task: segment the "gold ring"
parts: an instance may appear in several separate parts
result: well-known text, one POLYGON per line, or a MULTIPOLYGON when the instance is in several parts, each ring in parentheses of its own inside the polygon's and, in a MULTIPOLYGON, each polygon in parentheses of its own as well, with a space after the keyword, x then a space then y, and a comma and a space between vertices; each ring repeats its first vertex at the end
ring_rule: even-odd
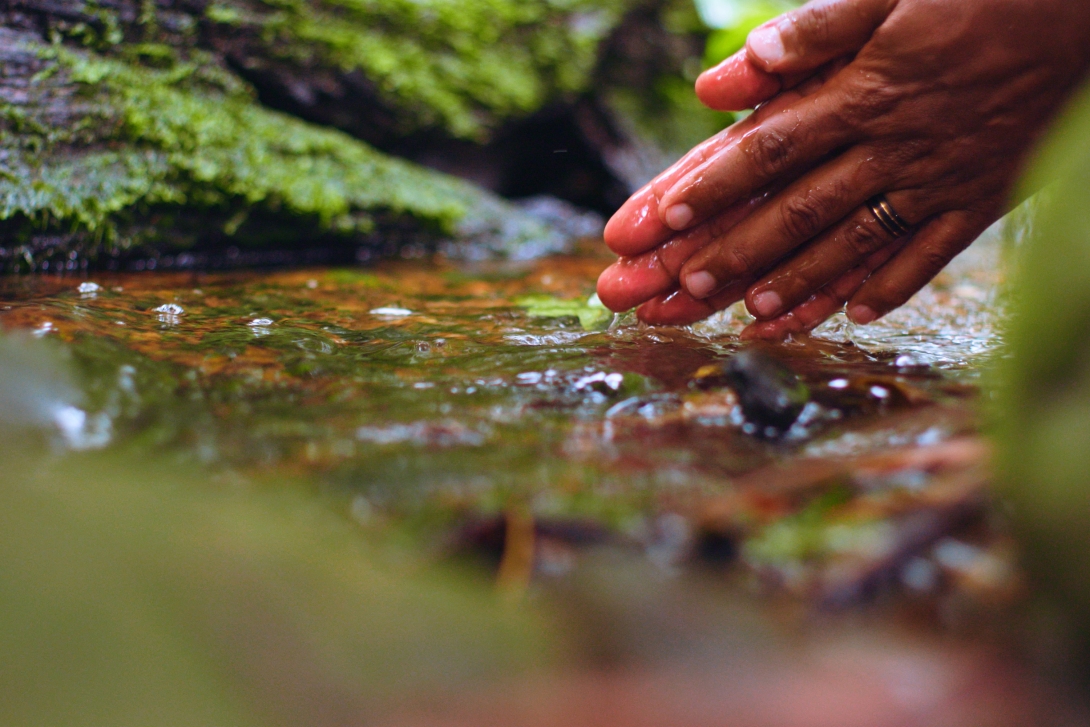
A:
POLYGON ((894 209, 887 199, 884 194, 879 194, 869 200, 867 204, 881 226, 894 238, 902 237, 910 232, 911 228, 894 209))

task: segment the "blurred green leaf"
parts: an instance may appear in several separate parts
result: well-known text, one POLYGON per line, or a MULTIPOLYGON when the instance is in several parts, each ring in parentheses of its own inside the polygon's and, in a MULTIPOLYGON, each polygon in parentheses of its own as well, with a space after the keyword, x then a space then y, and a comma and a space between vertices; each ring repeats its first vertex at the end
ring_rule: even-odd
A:
POLYGON ((1017 267, 1012 286, 1013 316, 1007 333, 1009 352, 998 364, 999 382, 997 420, 999 478, 1024 537, 1027 560, 1036 580, 1056 598, 1084 638, 1081 645, 1090 664, 1090 561, 1085 557, 1090 544, 1090 277, 1090 90, 1082 92, 1053 130, 1036 159, 1021 191, 1027 195, 1044 187, 1028 237, 1015 252, 1017 267))
POLYGON ((577 300, 564 300, 548 296, 539 295, 522 297, 515 301, 517 305, 525 309, 527 314, 531 317, 546 318, 577 318, 584 330, 601 330, 607 327, 613 316, 612 312, 603 305, 596 295, 584 302, 577 300))

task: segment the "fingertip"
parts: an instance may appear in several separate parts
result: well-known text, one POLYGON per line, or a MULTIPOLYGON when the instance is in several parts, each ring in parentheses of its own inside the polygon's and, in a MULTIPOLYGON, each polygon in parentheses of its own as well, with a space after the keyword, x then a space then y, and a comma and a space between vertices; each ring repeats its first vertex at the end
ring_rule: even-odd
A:
POLYGON ((718 283, 713 275, 706 271, 699 271, 684 276, 684 286, 686 290, 693 298, 702 299, 709 297, 718 287, 718 283))
POLYGON ((600 274, 596 284, 596 294, 603 305, 610 310, 614 312, 620 312, 625 309, 616 307, 619 303, 618 289, 616 277, 615 265, 611 265, 600 274))
POLYGON ((658 296, 638 307, 636 313, 639 320, 650 325, 687 325, 703 319, 715 312, 706 302, 694 299, 682 290, 677 290, 667 294, 658 296))
POLYGON ((766 290, 758 293, 751 292, 747 294, 746 301, 747 310, 756 318, 763 320, 768 320, 773 318, 778 315, 783 307, 783 301, 780 295, 776 292, 772 290, 766 290))
POLYGON ((778 23, 769 23, 755 29, 749 34, 746 44, 747 57, 757 68, 768 73, 775 72, 787 54, 783 36, 778 23))
POLYGON ((667 226, 671 229, 678 232, 686 230, 692 224, 694 217, 693 209, 688 204, 680 203, 668 207, 663 216, 667 226))
POLYGON ((630 197, 625 203, 609 220, 603 232, 603 238, 607 246, 618 255, 635 255, 646 251, 667 240, 674 232, 660 220, 658 209, 658 201, 650 187, 646 187, 630 197))
POLYGON ((857 325, 866 325, 876 320, 880 315, 872 308, 864 304, 855 304, 848 307, 847 314, 850 320, 857 325))
POLYGON ((703 104, 714 110, 723 111, 741 111, 753 108, 776 95, 782 89, 782 82, 777 76, 763 71, 752 63, 743 49, 733 56, 701 74, 695 84, 696 95, 703 104))
POLYGON ((630 310, 654 295, 661 290, 661 282, 651 277, 656 274, 645 265, 639 265, 639 261, 628 258, 624 258, 605 269, 598 278, 596 289, 599 299, 609 310, 616 312, 622 312, 630 310))
POLYGON ((804 332, 805 326, 798 320, 793 311, 773 320, 765 321, 759 321, 749 324, 740 334, 740 338, 744 340, 755 340, 782 341, 792 334, 804 332))

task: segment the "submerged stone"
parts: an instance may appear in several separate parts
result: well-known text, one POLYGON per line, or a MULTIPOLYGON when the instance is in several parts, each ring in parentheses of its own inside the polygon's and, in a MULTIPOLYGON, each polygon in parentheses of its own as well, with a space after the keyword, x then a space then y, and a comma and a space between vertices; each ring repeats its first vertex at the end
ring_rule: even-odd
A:
POLYGON ((787 365, 770 355, 753 349, 739 352, 724 363, 706 367, 697 372, 695 382, 698 386, 725 385, 731 388, 736 394, 744 416, 748 423, 754 426, 755 432, 767 436, 780 436, 795 422, 810 399, 809 389, 787 365))

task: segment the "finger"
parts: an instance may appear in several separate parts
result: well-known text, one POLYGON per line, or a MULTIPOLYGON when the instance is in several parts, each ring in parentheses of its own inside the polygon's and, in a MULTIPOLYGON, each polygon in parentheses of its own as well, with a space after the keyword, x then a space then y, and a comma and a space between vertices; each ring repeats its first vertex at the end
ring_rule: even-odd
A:
POLYGON ((780 94, 746 118, 696 146, 681 159, 658 176, 647 185, 632 195, 608 222, 603 234, 607 246, 618 255, 637 255, 663 243, 675 235, 676 231, 664 225, 658 213, 659 200, 675 183, 718 151, 735 143, 764 120, 801 99, 818 91, 830 73, 836 72, 831 65, 826 73, 820 73, 800 84, 797 88, 780 94))
POLYGON ((900 253, 877 271, 849 301, 847 310, 850 319, 857 324, 867 324, 904 304, 936 275, 958 254, 971 244, 988 226, 988 222, 980 216, 964 212, 949 212, 928 223, 900 253))
POLYGON ((659 296, 637 308, 637 317, 645 323, 653 325, 688 325, 704 319, 718 311, 726 308, 742 299, 746 288, 745 281, 729 287, 709 298, 701 300, 690 297, 683 289, 659 296))
POLYGON ((779 260, 850 214, 866 200, 888 185, 886 172, 875 163, 875 155, 870 150, 860 147, 840 156, 793 183, 728 233, 692 256, 679 273, 682 286, 695 298, 703 298, 735 280, 755 278, 776 264, 779 260))
POLYGON ((623 257, 604 271, 598 279, 597 290, 600 299, 607 308, 618 312, 628 310, 654 297, 677 288, 679 272, 684 264, 693 254, 724 234, 751 214, 770 195, 770 191, 737 204, 690 231, 680 234, 674 233, 674 238, 649 251, 635 256, 623 257))
POLYGON ((760 69, 768 73, 785 73, 798 72, 816 68, 834 58, 855 53, 863 47, 896 6, 897 0, 817 0, 761 26, 750 33, 746 47, 748 58, 760 69))
POLYGON ((756 108, 771 99, 782 90, 797 89, 803 96, 808 95, 819 88, 821 84, 847 63, 847 59, 836 59, 816 72, 812 69, 801 73, 779 75, 766 73, 754 66, 743 49, 718 65, 703 72, 696 81, 695 90, 700 101, 713 110, 724 111, 739 111, 756 108))
POLYGON ((700 101, 712 109, 722 111, 740 111, 753 108, 771 98, 783 88, 783 82, 779 76, 761 71, 748 58, 744 49, 714 67, 702 73, 698 78, 695 85, 696 94, 700 101))
MULTIPOLYGON (((888 230, 868 205, 864 204, 814 240, 801 251, 780 264, 747 292, 747 307, 751 314, 761 320, 771 319, 791 310, 809 298, 812 294, 862 262, 875 251, 888 245, 900 236, 888 230)), ((890 192, 885 198, 911 226, 927 217, 930 211, 917 192, 890 192)))
POLYGON ((742 339, 758 338, 768 340, 783 340, 786 336, 810 331, 844 308, 845 303, 859 290, 871 274, 905 246, 909 238, 902 238, 869 255, 863 263, 848 271, 787 313, 769 321, 756 321, 741 332, 742 339))
POLYGON ((855 140, 856 131, 841 118, 845 106, 840 93, 830 93, 828 84, 822 91, 772 113, 751 130, 714 151, 709 157, 675 182, 660 197, 658 212, 661 220, 671 229, 684 230, 712 215, 715 211, 733 203, 775 180, 810 166, 823 157, 855 140))

